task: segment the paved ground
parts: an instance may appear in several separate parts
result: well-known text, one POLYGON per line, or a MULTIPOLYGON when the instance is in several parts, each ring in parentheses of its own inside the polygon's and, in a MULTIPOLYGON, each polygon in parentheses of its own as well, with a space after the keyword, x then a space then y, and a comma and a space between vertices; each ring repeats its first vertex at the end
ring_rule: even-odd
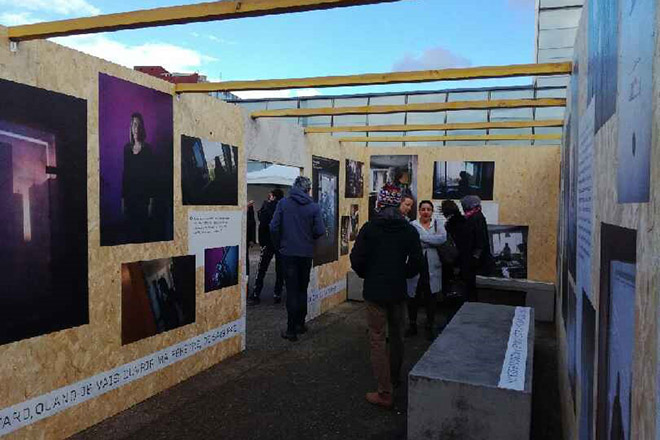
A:
MULTIPOLYGON (((363 303, 345 303, 313 321, 309 332, 296 343, 291 343, 278 337, 286 316, 283 305, 273 305, 270 297, 265 293, 262 304, 247 310, 248 335, 246 351, 74 437, 78 440, 97 439, 292 439, 405 439, 407 390, 405 383, 395 392, 395 408, 390 411, 370 406, 364 399, 364 393, 373 389, 375 384, 371 374, 363 303)), ((561 425, 557 384, 557 363, 553 324, 536 325, 536 334, 532 438, 539 440, 561 440, 561 425)), ((420 335, 406 342, 405 373, 409 370, 430 344, 420 335)), ((273 281, 269 274, 266 285, 266 292, 273 281)))

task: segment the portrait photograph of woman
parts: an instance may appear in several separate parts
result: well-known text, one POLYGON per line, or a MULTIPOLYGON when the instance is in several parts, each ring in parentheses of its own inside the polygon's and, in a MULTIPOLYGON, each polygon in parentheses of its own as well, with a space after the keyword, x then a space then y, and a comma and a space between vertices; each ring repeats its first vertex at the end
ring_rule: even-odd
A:
POLYGON ((101 246, 108 246, 131 243, 143 243, 173 240, 173 126, 172 97, 168 94, 134 84, 108 75, 99 74, 99 133, 100 155, 100 210, 101 246))

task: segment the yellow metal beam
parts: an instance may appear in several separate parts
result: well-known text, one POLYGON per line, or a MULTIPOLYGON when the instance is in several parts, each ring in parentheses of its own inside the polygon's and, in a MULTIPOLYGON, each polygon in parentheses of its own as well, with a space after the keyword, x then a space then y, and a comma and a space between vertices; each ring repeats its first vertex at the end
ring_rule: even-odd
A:
POLYGON ((555 134, 546 134, 528 135, 522 134, 520 135, 466 135, 444 136, 394 136, 372 137, 346 137, 336 138, 341 142, 429 142, 452 141, 478 141, 501 140, 561 140, 561 135, 555 134))
POLYGON ((39 23, 9 27, 8 35, 11 40, 16 41, 51 38, 51 37, 152 27, 166 25, 250 17, 343 7, 393 2, 398 0, 236 0, 232 1, 218 1, 187 5, 151 9, 48 22, 39 23))
POLYGON ((566 105, 566 100, 562 98, 546 98, 542 99, 521 99, 499 100, 467 101, 460 101, 444 103, 430 103, 399 105, 364 106, 348 107, 333 107, 306 109, 289 109, 256 111, 251 114, 252 118, 269 117, 296 117, 350 115, 361 114, 386 114, 404 112, 425 112, 448 111, 484 109, 537 107, 558 107, 566 105))
POLYGON ((203 93, 227 91, 265 90, 333 87, 426 82, 440 81, 514 77, 542 75, 546 76, 571 74, 572 70, 572 62, 558 63, 528 64, 501 66, 491 66, 434 70, 384 73, 359 74, 355 75, 281 79, 241 81, 233 81, 187 84, 177 84, 175 90, 179 93, 203 93))
POLYGON ((425 131, 464 130, 489 129, 525 128, 538 127, 563 127, 563 120, 556 119, 554 120, 539 120, 517 121, 484 122, 464 123, 437 124, 415 125, 411 124, 407 125, 385 125, 363 126, 345 126, 323 127, 309 127, 305 128, 305 133, 323 133, 346 132, 402 132, 425 131))

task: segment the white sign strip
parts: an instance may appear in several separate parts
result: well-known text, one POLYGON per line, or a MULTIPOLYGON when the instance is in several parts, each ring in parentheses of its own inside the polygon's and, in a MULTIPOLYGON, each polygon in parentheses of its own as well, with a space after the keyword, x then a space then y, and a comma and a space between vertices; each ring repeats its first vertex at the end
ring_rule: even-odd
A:
POLYGON ((526 307, 516 307, 511 327, 510 334, 502 368, 498 387, 520 391, 524 390, 525 384, 526 367, 528 346, 528 339, 530 320, 530 308, 526 307))
POLYGON ((347 285, 346 280, 342 279, 336 283, 320 289, 316 288, 312 289, 308 292, 308 312, 306 321, 309 321, 317 317, 321 314, 321 308, 320 308, 322 300, 326 298, 334 295, 346 289, 347 285))
POLYGON ((86 401, 100 396, 110 391, 121 387, 189 357, 232 337, 245 333, 245 317, 237 320, 129 363, 29 400, 4 409, 0 410, 0 437, 41 420, 47 418, 86 401))

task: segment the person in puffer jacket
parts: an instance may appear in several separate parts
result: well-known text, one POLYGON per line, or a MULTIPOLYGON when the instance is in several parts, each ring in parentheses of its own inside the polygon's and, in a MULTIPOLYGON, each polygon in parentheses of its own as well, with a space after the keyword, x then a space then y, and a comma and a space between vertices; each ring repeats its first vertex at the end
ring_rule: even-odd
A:
POLYGON ((311 182, 309 178, 300 175, 295 180, 289 196, 279 201, 270 223, 271 243, 281 256, 284 273, 284 280, 287 293, 286 305, 287 311, 287 329, 282 332, 282 337, 292 342, 297 341, 297 335, 307 332, 305 321, 307 313, 307 292, 310 276, 314 246, 314 241, 325 234, 325 226, 322 219, 319 205, 315 203, 309 194, 311 187, 311 182))
POLYGON ((405 219, 399 209, 402 194, 398 187, 386 184, 379 192, 377 200, 377 215, 375 219, 368 222, 361 228, 350 256, 351 266, 358 276, 364 279, 363 295, 366 302, 371 351, 371 361, 378 388, 376 392, 367 393, 366 398, 370 403, 385 407, 391 407, 393 403, 393 385, 399 384, 401 366, 403 358, 403 338, 404 316, 407 297, 407 279, 419 275, 423 257, 419 234, 415 228, 405 219), (386 334, 389 334, 389 350, 386 343, 386 334))

